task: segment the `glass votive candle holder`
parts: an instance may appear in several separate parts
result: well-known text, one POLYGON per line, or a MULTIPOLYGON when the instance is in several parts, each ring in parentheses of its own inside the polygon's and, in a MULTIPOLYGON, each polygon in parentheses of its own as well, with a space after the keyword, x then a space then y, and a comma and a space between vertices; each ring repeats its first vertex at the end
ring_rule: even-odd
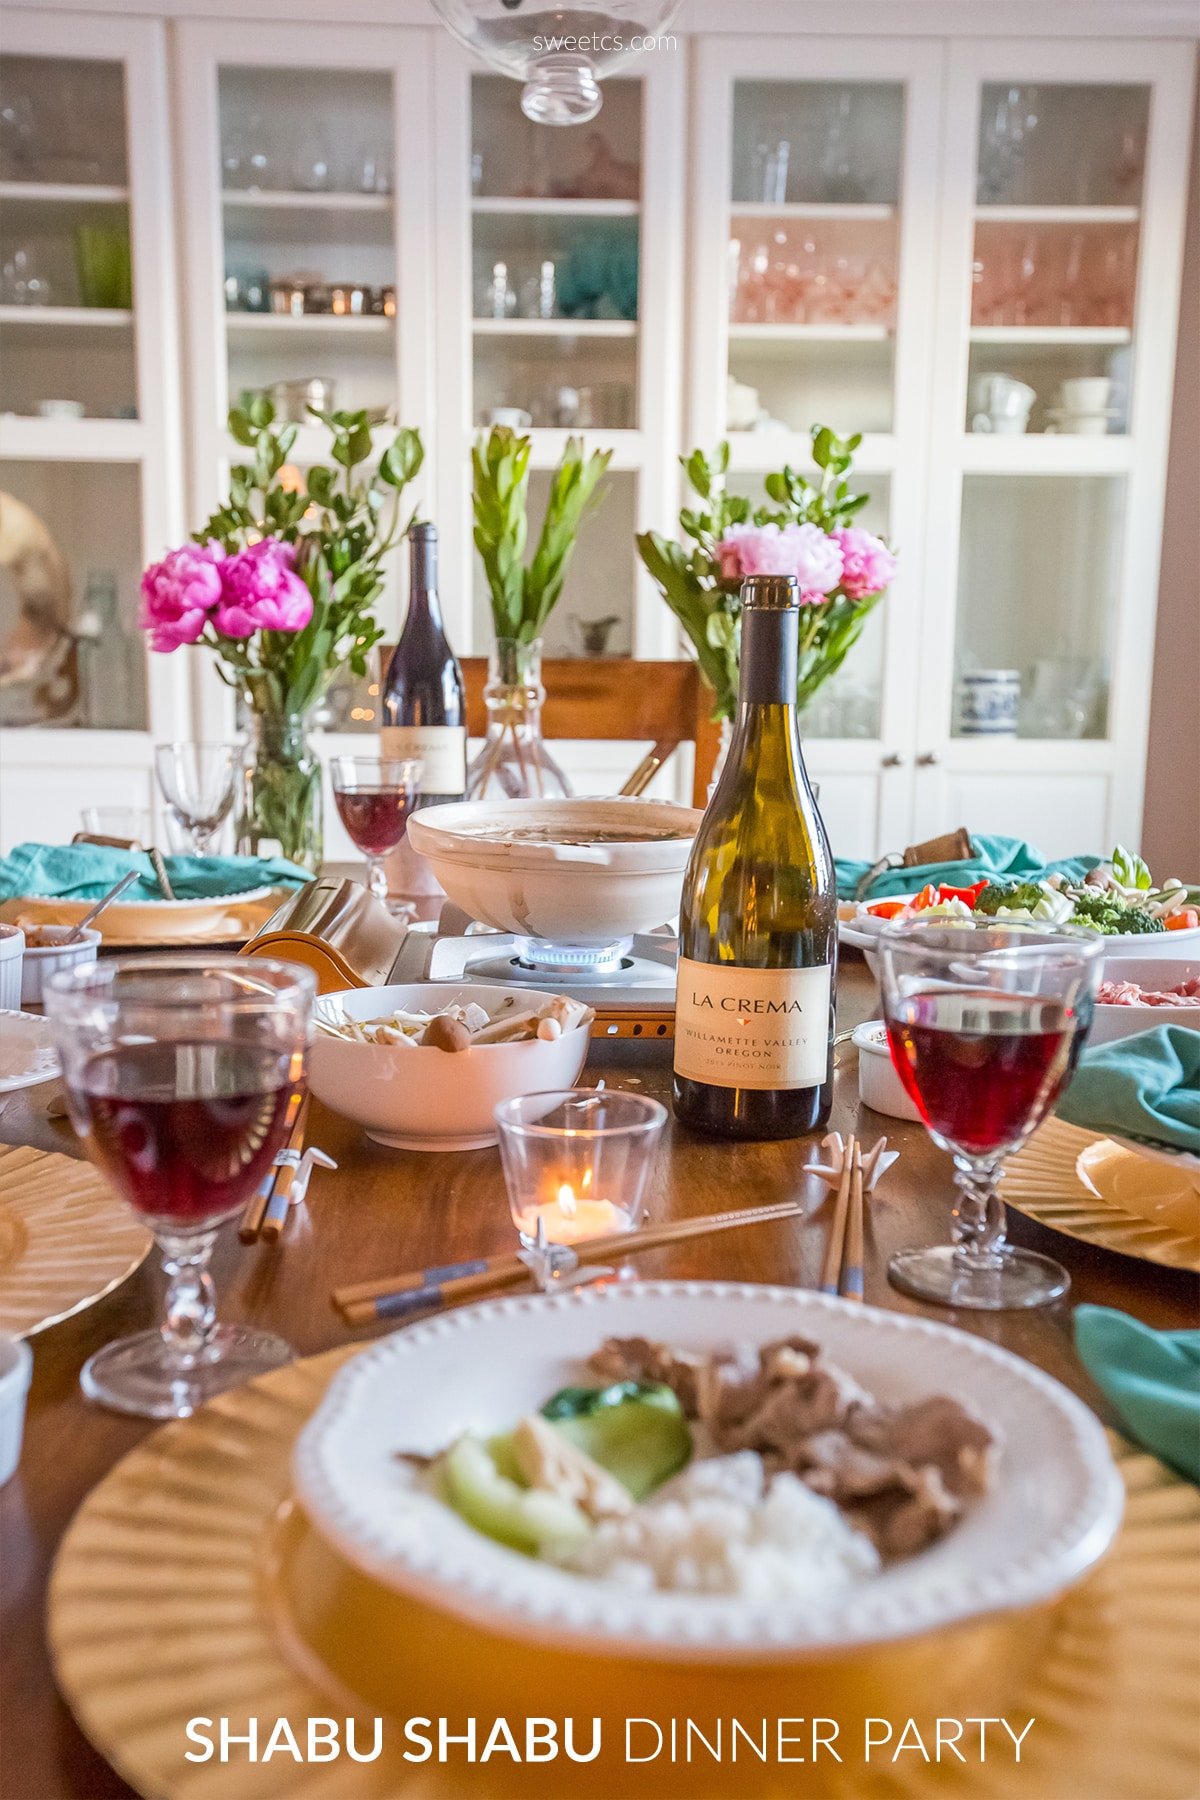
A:
POLYGON ((645 1188, 656 1145, 667 1117, 666 1108, 651 1098, 618 1090, 581 1088, 536 1093, 503 1101, 494 1109, 510 1209, 523 1244, 528 1248, 537 1242, 540 1221, 547 1244, 566 1244, 634 1229, 641 1221, 645 1188))

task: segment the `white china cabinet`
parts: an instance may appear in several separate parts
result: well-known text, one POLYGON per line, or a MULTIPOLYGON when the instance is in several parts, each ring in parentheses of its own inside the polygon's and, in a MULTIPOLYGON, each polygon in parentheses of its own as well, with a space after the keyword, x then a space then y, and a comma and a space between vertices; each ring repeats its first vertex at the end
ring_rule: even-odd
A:
MULTIPOLYGON (((225 410, 244 387, 272 387, 285 409, 316 379, 333 402, 420 427, 429 453, 416 496, 441 528, 443 606, 461 654, 486 651, 490 617, 471 538, 469 444, 491 418, 533 430, 532 529, 567 433, 613 450, 607 503, 587 526, 546 651, 656 657, 680 652, 674 622, 636 562, 634 531, 677 527, 680 451, 731 438, 730 483, 756 494, 770 469, 806 463, 812 422, 865 433, 856 469, 872 501, 863 518, 899 549, 901 574, 845 667, 808 711, 808 754, 838 853, 865 856, 956 824, 1029 835, 1050 854, 1138 836, 1195 44, 1141 38, 979 37, 983 8, 965 8, 958 38, 803 28, 811 9, 755 6, 734 20, 697 0, 692 32, 610 81, 594 125, 556 132, 521 117, 518 86, 472 62, 416 0, 398 0, 389 23, 303 23, 269 0, 222 20, 207 1, 173 0, 163 21, 41 2, 6 14, 7 55, 0 79, 0 487, 48 539, 69 680, 47 700, 20 682, 22 554, 0 528, 0 801, 3 842, 76 829, 80 805, 147 801, 154 736, 231 732, 229 697, 196 657, 144 658, 134 629, 138 567, 199 523, 219 498, 232 455, 225 410), (121 243, 132 245, 132 278, 119 293, 121 243)), ((636 745, 560 746, 578 788, 612 786, 635 764, 636 745)), ((332 694, 328 747, 374 732, 378 697, 368 682, 332 694)), ((394 568, 382 611, 390 636, 402 613, 403 569, 394 568)), ((294 457, 302 465, 321 453, 321 432, 305 424, 294 457)), ((684 792, 684 766, 659 778, 684 792)))
POLYGON ((732 487, 758 494, 763 473, 788 461, 806 468, 809 424, 865 433, 856 468, 873 504, 863 516, 900 551, 900 573, 854 654, 806 715, 807 754, 837 852, 867 856, 957 825, 1027 836, 1050 854, 1102 846, 1139 828, 1189 134, 1193 61, 1170 44, 1035 41, 823 40, 813 43, 753 36, 702 40, 696 53, 695 164, 688 438, 706 446, 729 434, 732 487))
POLYGON ((0 82, 0 709, 0 798, 4 843, 78 829, 81 804, 147 806, 153 799, 151 743, 190 731, 193 717, 185 663, 145 659, 136 623, 138 577, 144 562, 183 530, 182 433, 165 26, 152 20, 8 10, 0 82))

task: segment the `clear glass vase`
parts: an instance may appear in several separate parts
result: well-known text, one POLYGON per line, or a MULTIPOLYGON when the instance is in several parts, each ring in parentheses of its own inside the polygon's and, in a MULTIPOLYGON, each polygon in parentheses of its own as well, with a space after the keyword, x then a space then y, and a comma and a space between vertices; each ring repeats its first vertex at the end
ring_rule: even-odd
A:
POLYGON ((323 806, 321 765, 310 739, 310 714, 249 712, 251 738, 242 784, 237 823, 238 854, 265 856, 280 855, 312 873, 318 872, 323 858, 323 806))
POLYGON ((571 796, 569 781, 550 754, 542 736, 541 711, 546 692, 541 679, 542 642, 523 643, 510 639, 497 639, 489 658, 489 679, 484 691, 489 721, 484 746, 468 770, 467 797, 471 799, 552 799, 571 796))

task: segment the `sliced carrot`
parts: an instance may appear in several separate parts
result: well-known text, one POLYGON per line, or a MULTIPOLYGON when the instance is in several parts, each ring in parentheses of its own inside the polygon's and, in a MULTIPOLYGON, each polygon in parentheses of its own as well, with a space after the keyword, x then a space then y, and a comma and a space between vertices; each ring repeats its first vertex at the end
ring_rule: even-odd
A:
POLYGON ((908 902, 903 900, 883 901, 869 905, 868 910, 872 915, 887 920, 893 918, 906 909, 908 902))
POLYGON ((1167 916, 1164 922, 1167 930, 1176 930, 1200 928, 1200 909, 1191 906, 1182 908, 1167 916))

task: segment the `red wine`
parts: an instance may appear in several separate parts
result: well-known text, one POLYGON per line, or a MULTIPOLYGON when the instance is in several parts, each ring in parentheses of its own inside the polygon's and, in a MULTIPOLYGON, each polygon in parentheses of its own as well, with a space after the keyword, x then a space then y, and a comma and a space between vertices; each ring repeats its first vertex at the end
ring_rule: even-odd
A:
POLYGON ((214 1223, 240 1209, 270 1167, 284 1140, 289 1103, 297 1089, 291 1054, 247 1044, 206 1041, 123 1045, 88 1059, 71 1093, 72 1113, 93 1157, 135 1209, 156 1221, 194 1227, 214 1223))
POLYGON ((828 841, 805 771, 796 718, 799 599, 794 577, 751 577, 742 586, 739 708, 727 760, 693 844, 683 885, 677 982, 673 1094, 676 1114, 689 1126, 730 1138, 773 1139, 799 1136, 823 1126, 830 1113, 836 916, 835 874, 828 841))
POLYGON ((418 806, 462 799, 466 784, 466 708, 462 672, 445 635, 437 590, 437 534, 434 525, 420 522, 409 529, 410 573, 408 609, 404 626, 386 672, 382 698, 381 754, 393 758, 420 756, 424 764, 418 806))
POLYGON ((949 1145, 977 1155, 999 1152, 1019 1142, 1053 1105, 1070 1076, 1084 1035, 1077 1014, 1057 999, 989 990, 932 989, 904 997, 886 1023, 892 1059, 903 1084, 930 1130, 949 1145))
POLYGON ((383 856, 396 848, 402 840, 414 797, 409 790, 397 786, 348 792, 335 791, 335 801, 340 818, 357 848, 369 857, 383 856))

